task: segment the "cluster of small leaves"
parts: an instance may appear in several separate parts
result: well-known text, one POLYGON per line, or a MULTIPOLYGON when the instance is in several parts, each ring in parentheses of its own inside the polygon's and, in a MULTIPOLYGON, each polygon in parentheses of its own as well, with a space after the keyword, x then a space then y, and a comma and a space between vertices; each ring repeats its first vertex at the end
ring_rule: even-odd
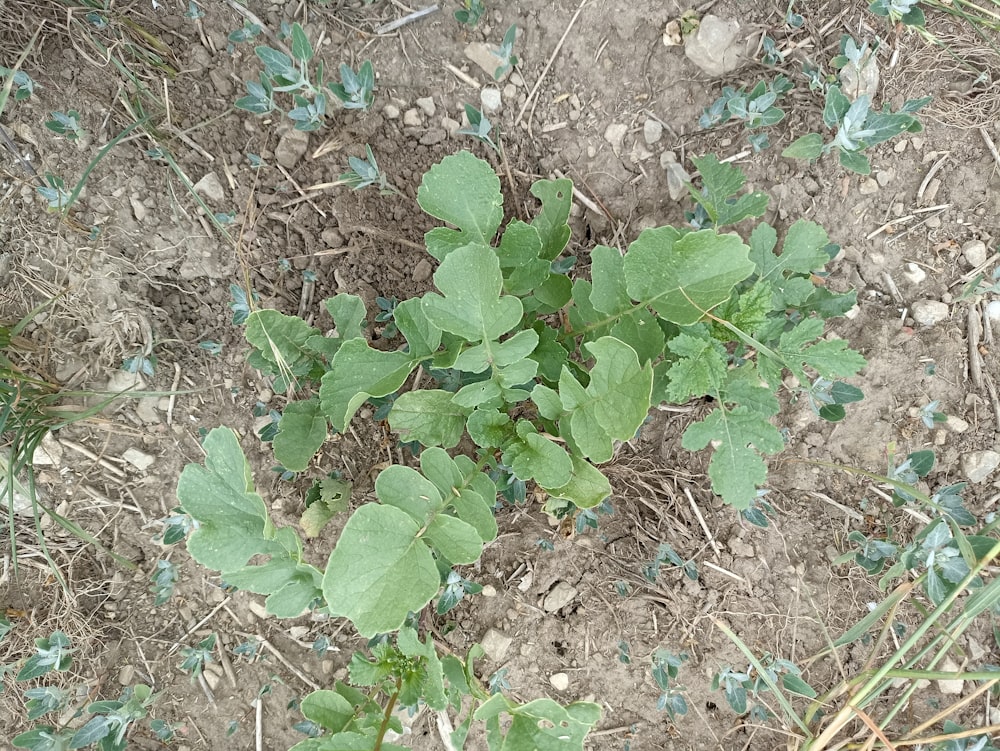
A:
POLYGON ((84 132, 80 120, 80 113, 75 110, 71 110, 66 113, 55 111, 51 112, 51 120, 45 121, 45 127, 54 132, 65 137, 69 140, 75 140, 81 137, 84 132))
MULTIPOLYGON (((923 573, 922 584, 925 594, 935 604, 942 602, 967 578, 971 570, 993 547, 995 540, 985 534, 969 534, 962 529, 977 525, 977 519, 964 505, 961 494, 967 483, 957 483, 940 488, 928 498, 922 496, 914 485, 929 474, 934 464, 934 453, 926 450, 912 453, 890 472, 887 478, 893 485, 892 503, 897 506, 918 504, 935 514, 935 518, 919 532, 908 545, 902 545, 888 538, 869 537, 856 529, 847 536, 854 549, 838 558, 836 562, 853 561, 871 575, 881 575, 879 586, 884 590, 896 580, 910 572, 923 573)), ((981 587, 983 582, 976 580, 971 583, 972 588, 981 587)))
POLYGON ((661 692, 657 702, 657 709, 667 713, 672 722, 676 722, 678 718, 686 714, 688 709, 683 686, 676 683, 677 676, 681 665, 688 659, 688 655, 684 653, 676 655, 664 649, 657 649, 653 656, 652 675, 661 692))
POLYGON ((942 734, 946 736, 959 736, 937 743, 931 747, 932 751, 998 751, 997 747, 993 745, 992 740, 988 734, 978 735, 967 735, 964 728, 950 720, 945 720, 942 729, 942 734))
POLYGON ((2 78, 4 84, 7 78, 12 78, 12 88, 14 101, 23 101, 29 98, 33 94, 35 89, 38 85, 29 75, 20 70, 14 70, 0 65, 0 78, 2 78))
POLYGON ((500 46, 493 54, 500 59, 500 64, 494 72, 494 79, 498 81, 509 71, 519 63, 517 56, 513 54, 514 45, 516 41, 517 31, 516 25, 511 25, 506 31, 500 46))
POLYGON ((158 359, 153 353, 148 354, 138 354, 127 358, 123 361, 122 370, 129 373, 140 374, 151 377, 155 376, 155 370, 158 363, 158 359))
POLYGON ((643 576, 651 583, 655 582, 659 575, 661 569, 665 564, 669 564, 682 571, 690 580, 698 580, 698 574, 697 567, 693 560, 686 561, 667 543, 661 543, 653 561, 645 566, 643 570, 643 576))
POLYGON ((205 666, 213 661, 212 655, 216 645, 217 635, 213 633, 200 641, 196 647, 181 647, 180 654, 183 659, 178 667, 191 676, 192 680, 196 679, 202 672, 205 666))
POLYGON ((486 9, 485 5, 482 0, 462 0, 463 4, 462 8, 454 12, 454 18, 461 23, 471 27, 477 26, 486 9))
POLYGON ((61 211, 70 204, 70 193, 66 189, 64 180, 59 176, 52 173, 46 173, 45 178, 45 185, 37 188, 38 193, 46 200, 48 211, 61 211))
POLYGON ((354 190, 358 190, 371 186, 377 186, 381 195, 390 194, 399 192, 390 185, 386 176, 381 170, 370 146, 366 143, 366 159, 361 159, 353 156, 348 158, 350 171, 340 175, 338 182, 348 186, 354 190))
MULTIPOLYGON (((782 96, 794 87, 784 75, 779 75, 771 82, 759 81, 749 93, 743 88, 738 89, 728 86, 724 87, 721 96, 706 109, 699 120, 699 127, 710 128, 734 120, 743 122, 747 130, 753 130, 770 126, 780 122, 784 117, 784 111, 775 105, 782 96)), ((755 151, 760 151, 769 145, 767 133, 752 133, 748 138, 755 151)))
POLYGON ((869 6, 870 11, 881 17, 888 18, 891 24, 903 23, 903 25, 922 29, 925 25, 925 17, 923 11, 919 6, 920 0, 872 0, 869 6))
POLYGON ((264 65, 258 81, 246 81, 247 95, 236 101, 235 107, 259 115, 268 114, 279 108, 275 98, 277 93, 291 93, 294 105, 287 113, 297 130, 314 131, 324 126, 327 110, 328 94, 332 94, 346 109, 369 109, 374 101, 374 70, 370 61, 363 62, 357 72, 344 63, 340 67, 341 83, 325 81, 322 60, 312 71, 310 64, 314 56, 314 51, 302 27, 296 23, 290 27, 291 56, 279 50, 265 46, 255 46, 255 53, 264 65))
POLYGON ((869 148, 906 132, 914 133, 922 131, 922 125, 914 115, 931 100, 929 96, 906 101, 899 112, 893 112, 887 103, 881 111, 872 109, 870 97, 866 94, 851 102, 837 85, 827 86, 823 120, 827 128, 836 129, 834 139, 826 143, 820 133, 809 133, 796 140, 783 151, 783 156, 795 158, 815 159, 836 150, 841 166, 862 175, 870 174, 871 168, 868 158, 863 152, 869 148))
POLYGON ((491 137, 491 133, 493 125, 484 112, 467 103, 463 106, 470 125, 457 131, 458 134, 471 136, 488 146, 499 153, 499 148, 491 137))
POLYGON ((729 667, 725 667, 713 676, 712 690, 722 690, 727 703, 739 715, 749 714, 750 721, 764 722, 772 716, 770 712, 759 698, 761 694, 771 691, 771 684, 782 688, 796 695, 812 699, 818 694, 801 676, 802 671, 792 662, 766 654, 760 661, 763 672, 750 665, 744 672, 738 672, 729 667))
MULTIPOLYGON (((61 728, 42 723, 10 740, 13 747, 44 751, 85 748, 96 744, 103 751, 123 751, 128 746, 125 736, 133 722, 146 717, 154 696, 148 686, 126 687, 119 701, 96 701, 87 707, 87 712, 92 715, 79 729, 61 728)), ((48 637, 35 639, 35 653, 27 658, 16 674, 16 680, 20 682, 41 678, 51 673, 67 671, 71 667, 73 650, 68 636, 56 630, 48 637)), ((41 685, 25 690, 24 695, 28 721, 33 721, 66 708, 75 692, 50 685, 41 685)))
POLYGON ((151 577, 152 583, 149 590, 154 594, 154 606, 159 606, 167 602, 172 597, 176 583, 178 579, 178 572, 175 565, 171 562, 164 559, 156 561, 156 566, 151 577))

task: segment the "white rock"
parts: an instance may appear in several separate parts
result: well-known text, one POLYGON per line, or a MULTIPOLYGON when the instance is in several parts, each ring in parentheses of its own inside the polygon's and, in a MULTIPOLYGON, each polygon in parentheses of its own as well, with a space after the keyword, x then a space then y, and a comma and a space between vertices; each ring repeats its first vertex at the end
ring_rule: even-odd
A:
POLYGON ((892 170, 881 170, 875 173, 875 177, 876 181, 880 187, 887 187, 893 176, 892 170))
POLYGON ((422 125, 422 122, 419 111, 415 108, 409 108, 403 115, 403 122, 406 127, 418 127, 422 125))
POLYGON ((491 114, 499 111, 502 105, 502 94, 496 87, 485 87, 481 90, 480 99, 484 113, 491 114))
MULTIPOLYGON (((501 65, 501 58, 495 53, 500 50, 496 45, 492 45, 481 42, 471 42, 464 50, 465 57, 487 73, 492 81, 497 70, 501 65)), ((507 70, 498 80, 503 81, 509 76, 511 71, 507 70)))
MULTIPOLYGON (((960 679, 937 680, 939 690, 942 694, 949 695, 957 695, 962 692, 964 681, 960 679)), ((958 672, 961 668, 950 658, 946 658, 940 665, 940 669, 945 672, 958 672)))
POLYGON ((612 147, 615 154, 620 156, 622 149, 624 138, 628 130, 628 126, 622 123, 611 123, 606 128, 603 137, 612 147))
POLYGON ((736 70, 747 62, 747 44, 740 37, 740 26, 738 22, 724 19, 710 14, 703 17, 697 31, 685 39, 685 56, 709 76, 718 77, 736 70))
POLYGON ((657 120, 648 117, 643 126, 643 138, 648 145, 652 145, 656 143, 661 139, 663 130, 663 125, 657 120))
POLYGON ((545 597, 543 603, 543 609, 548 612, 557 612, 569 604, 578 595, 578 590, 568 583, 564 581, 559 581, 545 597))
POLYGON ((859 187, 859 193, 862 195, 871 195, 878 192, 879 188, 879 185, 877 181, 871 178, 865 178, 861 183, 859 187))
POLYGON ((137 373, 131 373, 124 370, 116 370, 111 373, 108 379, 105 389, 107 392, 116 393, 129 390, 138 391, 146 390, 146 383, 141 374, 137 373))
POLYGON ((493 585, 486 584, 483 588, 480 594, 484 597, 491 598, 495 597, 499 594, 493 585))
POLYGON ((134 217, 139 222, 143 222, 147 215, 147 211, 145 206, 139 198, 135 196, 130 196, 130 204, 132 208, 134 217))
POLYGON ((944 429, 956 433, 962 433, 967 432, 970 426, 968 422, 954 415, 948 415, 946 420, 943 424, 944 429))
POLYGON ((436 111, 436 107, 432 97, 423 97, 415 100, 415 103, 420 110, 428 117, 433 117, 436 111))
POLYGON ((963 455, 960 461, 962 470, 968 480, 973 483, 981 483, 1000 466, 1000 453, 991 450, 971 451, 963 455))
POLYGON ((441 118, 441 127, 448 133, 449 137, 454 137, 459 129, 461 128, 461 124, 458 121, 446 116, 441 118))
POLYGON ((287 169, 293 169, 308 149, 309 136, 307 132, 290 128, 280 138, 274 153, 275 159, 279 164, 287 169))
POLYGON ((962 254, 966 261, 973 267, 977 267, 985 263, 988 258, 988 252, 986 244, 979 240, 973 240, 965 243, 962 247, 962 254))
POLYGON ((551 685, 558 691, 566 691, 569 686, 569 679, 568 674, 561 672, 552 675, 549 680, 551 685))
POLYGON ((988 303, 986 307, 986 314, 988 319, 993 327, 996 328, 1000 325, 1000 300, 993 300, 988 303))
POLYGON ((154 457, 139 450, 134 448, 129 448, 123 452, 122 457, 124 460, 139 470, 144 471, 150 467, 155 461, 154 457))
POLYGON ((915 286, 918 285, 926 279, 926 274, 920 266, 914 263, 907 263, 904 268, 903 275, 904 279, 909 283, 915 286))
POLYGON ((384 106, 382 111, 384 115, 387 119, 395 119, 399 118, 400 114, 400 110, 395 104, 389 103, 384 106))
POLYGON ((153 396, 138 398, 135 407, 136 414, 145 424, 159 424, 161 420, 159 412, 160 398, 153 396))
POLYGON ((135 666, 126 663, 118 672, 117 679, 120 686, 131 686, 135 676, 135 666))
POLYGON ((948 319, 949 315, 949 310, 948 305, 940 301, 926 300, 920 300, 913 303, 910 307, 910 311, 914 321, 920 325, 929 327, 948 319))
POLYGON ((211 201, 217 203, 221 203, 225 198, 225 194, 224 189, 216 173, 214 171, 206 174, 194 184, 193 188, 196 193, 199 193, 211 201))
POLYGON ((513 639, 497 629, 490 628, 484 635, 480 643, 487 657, 494 662, 503 662, 513 641, 513 639))

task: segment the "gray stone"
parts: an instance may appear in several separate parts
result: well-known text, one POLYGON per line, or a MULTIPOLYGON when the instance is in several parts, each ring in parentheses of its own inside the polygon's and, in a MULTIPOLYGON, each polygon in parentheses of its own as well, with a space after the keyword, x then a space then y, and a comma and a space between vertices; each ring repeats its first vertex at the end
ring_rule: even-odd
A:
POLYGON ((125 461, 140 471, 144 471, 150 467, 155 461, 154 457, 135 448, 128 448, 123 452, 122 457, 125 461))
POLYGON ((395 104, 389 103, 384 106, 382 111, 384 116, 388 119, 395 119, 399 118, 400 114, 400 110, 395 104))
POLYGON ((412 273, 412 279, 417 282, 423 282, 430 278, 433 269, 431 263, 426 259, 421 259, 416 265, 412 273))
POLYGON ((875 177, 876 181, 880 187, 886 187, 892 179, 894 175, 892 170, 881 170, 875 173, 875 177))
POLYGON ((970 427, 969 423, 963 419, 953 415, 948 415, 946 420, 943 424, 944 429, 950 432, 959 433, 964 433, 968 431, 970 427))
POLYGON ((661 154, 660 163, 666 174, 668 191, 671 200, 676 201, 687 195, 687 183, 691 182, 691 177, 677 160, 676 155, 672 151, 668 151, 661 154))
POLYGON ((135 218, 138 222, 142 222, 147 217, 147 209, 141 200, 136 196, 130 196, 130 204, 135 218))
POLYGON ((223 98, 229 100, 233 95, 235 90, 232 82, 220 68, 213 67, 209 69, 209 78, 219 95, 223 98))
POLYGON ((611 123, 606 128, 603 136, 605 140, 611 145, 613 150, 616 155, 620 155, 622 150, 624 138, 628 130, 628 126, 622 123, 611 123))
POLYGON ((225 191, 215 171, 205 174, 193 187, 194 191, 201 194, 210 201, 217 203, 222 203, 225 199, 225 191))
POLYGON ((913 285, 918 285, 926 279, 926 274, 920 266, 914 263, 908 263, 904 268, 903 275, 904 279, 909 283, 913 285))
POLYGON ((740 38, 740 26, 738 22, 727 20, 709 14, 704 16, 696 32, 688 36, 685 42, 685 55, 706 74, 713 77, 718 77, 734 71, 743 66, 748 61, 746 40, 740 38))
POLYGON ((990 450, 969 452, 963 455, 960 461, 962 470, 968 480, 973 483, 981 483, 1000 466, 1000 453, 990 450))
MULTIPOLYGON (((494 76, 497 70, 501 65, 501 59, 496 53, 500 49, 495 45, 488 44, 481 42, 473 42, 466 46, 464 53, 465 57, 489 75, 490 80, 494 80, 494 76)), ((497 80, 503 81, 511 74, 509 69, 497 80)))
POLYGON ((498 112, 502 105, 502 94, 496 87, 484 87, 480 93, 480 98, 484 114, 492 114, 498 112))
POLYGON ((138 399, 136 404, 135 411, 138 417, 146 424, 160 424, 160 416, 158 411, 159 403, 159 398, 155 396, 151 396, 138 399))
POLYGON ((948 305, 940 301, 926 300, 920 300, 913 303, 910 307, 910 312, 915 322, 922 326, 929 327, 946 320, 949 318, 949 310, 948 305))
POLYGON ((569 604, 578 595, 578 590, 568 583, 564 581, 559 581, 546 596, 543 601, 543 609, 547 612, 557 612, 569 604))
POLYGON ((862 195, 871 195, 877 193, 879 189, 879 183, 875 180, 869 177, 862 180, 862 181, 859 187, 859 193, 862 195))
POLYGON ((461 127, 461 125, 458 121, 446 116, 441 118, 441 126, 451 138, 455 136, 457 132, 461 127))
MULTIPOLYGON (((941 679, 936 682, 940 693, 946 695, 957 695, 962 693, 964 681, 961 679, 941 679)), ((942 662, 938 668, 943 672, 947 672, 956 673, 960 672, 960 666, 950 657, 946 657, 942 662)))
POLYGON ((293 169, 306 152, 308 148, 309 134, 306 132, 290 128, 280 138, 274 152, 275 159, 279 164, 287 169, 293 169))
POLYGON ((441 142, 447 139, 448 133, 443 129, 437 128, 435 129, 431 129, 424 133, 419 140, 420 143, 424 145, 433 145, 441 142))
POLYGON ((496 629, 490 628, 484 635, 480 643, 487 657, 492 661, 497 663, 503 662, 506 657, 513 640, 511 637, 496 629))
POLYGON ((403 122, 406 127, 420 127, 422 124, 422 120, 419 111, 415 108, 409 108, 403 115, 403 122))
POLYGON ((658 121, 648 117, 643 126, 643 137, 646 144, 651 145, 655 144, 661 139, 663 130, 663 125, 658 121))
POLYGON ((978 267, 986 262, 988 258, 988 252, 986 244, 980 240, 973 240, 965 243, 962 247, 962 254, 966 261, 973 267, 978 267))
POLYGON ((344 238, 338 230, 331 228, 326 228, 321 233, 321 238, 327 248, 341 248, 344 244, 344 238))
POLYGON ((556 690, 561 692, 567 690, 569 686, 569 678, 567 674, 563 672, 559 672, 550 676, 549 682, 556 690))
POLYGON ((118 393, 129 390, 142 391, 147 388, 146 383, 141 374, 137 373, 131 373, 124 370, 114 370, 109 377, 104 390, 111 393, 118 393))
POLYGON ((424 97, 422 98, 418 98, 415 102, 418 108, 428 117, 433 117, 436 111, 436 107, 432 97, 424 97))

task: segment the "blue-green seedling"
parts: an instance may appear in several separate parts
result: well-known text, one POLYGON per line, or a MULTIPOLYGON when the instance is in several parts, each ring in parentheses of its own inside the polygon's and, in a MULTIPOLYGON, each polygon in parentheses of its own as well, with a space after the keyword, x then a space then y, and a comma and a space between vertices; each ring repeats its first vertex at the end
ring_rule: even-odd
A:
POLYGON ((183 15, 186 18, 190 20, 197 20, 204 17, 205 13, 194 0, 189 0, 188 4, 188 8, 183 15))
POLYGON ((132 723, 147 717, 149 709, 155 698, 150 687, 141 684, 134 687, 126 687, 118 700, 93 702, 86 710, 93 715, 72 737, 68 748, 75 749, 99 743, 102 751, 125 751, 127 746, 126 735, 132 723))
POLYGON ((820 133, 811 133, 800 137, 782 152, 783 156, 811 160, 836 151, 841 165, 847 169, 862 175, 870 174, 871 166, 868 158, 863 152, 870 147, 889 140, 905 132, 913 133, 922 131, 922 125, 914 115, 930 101, 930 96, 906 101, 899 112, 892 112, 887 104, 882 111, 872 110, 870 97, 866 94, 859 97, 852 103, 835 84, 827 88, 823 118, 825 126, 837 130, 832 140, 826 143, 820 133))
POLYGON ((777 44, 773 38, 765 34, 761 40, 762 50, 761 63, 767 66, 776 66, 781 65, 784 61, 785 55, 777 46, 777 44))
POLYGON ((72 654, 75 650, 71 646, 69 638, 62 631, 54 631, 47 637, 42 637, 35 640, 35 653, 27 659, 16 675, 16 681, 25 681, 37 678, 53 671, 67 671, 72 663, 72 654))
POLYGON ((919 6, 920 0, 872 0, 869 6, 870 11, 877 15, 888 19, 891 24, 901 23, 908 26, 922 29, 925 25, 925 17, 923 11, 919 6))
POLYGON ((230 291, 232 300, 229 304, 229 308, 233 311, 232 320, 232 325, 243 325, 249 317, 254 307, 259 301, 259 296, 257 292, 252 289, 248 297, 247 293, 241 286, 234 284, 230 284, 230 291))
POLYGON ((397 190, 389 183, 386 176, 381 170, 370 146, 366 143, 366 159, 361 159, 357 157, 349 157, 348 161, 351 171, 341 174, 337 182, 348 186, 354 190, 358 190, 371 186, 377 186, 381 195, 398 194, 397 190))
POLYGON ((26 700, 25 707, 28 711, 26 716, 29 721, 37 719, 48 713, 61 710, 68 702, 69 696, 65 690, 55 686, 40 686, 25 691, 24 696, 26 700))
POLYGON ((203 671, 205 665, 213 662, 213 653, 216 645, 217 635, 213 633, 198 643, 197 647, 183 647, 180 651, 180 655, 184 658, 178 667, 184 672, 189 674, 194 681, 203 671))
POLYGON ((767 654, 757 663, 762 670, 750 665, 745 672, 738 672, 727 666, 713 676, 712 690, 722 690, 727 702, 734 712, 741 716, 748 713, 751 721, 764 722, 773 716, 759 696, 772 690, 772 686, 779 687, 797 695, 814 699, 818 693, 801 677, 802 671, 793 662, 767 654))
POLYGON ((0 66, 0 78, 4 79, 4 83, 7 78, 12 78, 12 88, 14 101, 23 101, 29 98, 34 92, 38 85, 29 75, 20 70, 13 70, 6 67, 0 66))
POLYGON ((153 377, 158 363, 157 357, 153 354, 140 354, 128 357, 124 360, 121 369, 128 373, 141 374, 149 377, 153 377))
POLYGON ((37 187, 38 192, 47 202, 47 207, 49 211, 58 212, 69 206, 71 195, 66 189, 64 180, 60 177, 51 173, 46 173, 45 178, 46 185, 37 187))
POLYGON ((80 113, 75 110, 71 110, 66 113, 55 111, 51 112, 51 119, 45 122, 45 127, 56 133, 65 137, 69 140, 77 140, 84 132, 80 120, 80 113))
POLYGON ((463 4, 462 8, 454 12, 454 18, 461 23, 474 28, 479 22, 486 9, 482 0, 462 0, 463 4))
POLYGON ((519 63, 517 56, 513 54, 513 50, 517 34, 517 29, 516 25, 512 25, 507 29, 500 47, 493 54, 500 59, 500 64, 494 72, 494 78, 497 82, 509 71, 519 63))
POLYGON ((698 576, 697 567, 693 560, 684 561, 668 543, 660 543, 654 560, 643 568, 643 576, 651 583, 655 582, 663 565, 669 564, 682 570, 689 579, 697 580, 698 576))
POLYGON ((688 659, 688 655, 684 653, 676 655, 665 649, 656 649, 652 659, 652 675, 661 692, 657 702, 657 709, 666 712, 672 722, 676 722, 678 718, 686 714, 688 709, 684 693, 686 689, 676 682, 680 666, 688 659))
POLYGON ((364 61, 356 72, 346 64, 341 64, 340 69, 342 84, 330 83, 329 88, 347 109, 358 109, 367 110, 372 106, 374 99, 375 73, 371 61, 364 61))
POLYGON ((172 597, 176 583, 178 579, 178 572, 175 565, 171 562, 167 560, 161 559, 156 562, 156 566, 151 578, 152 583, 149 589, 150 592, 154 594, 154 606, 159 606, 164 604, 172 597))
POLYGON ((213 356, 217 356, 221 354, 223 350, 223 346, 221 343, 211 340, 206 340, 199 343, 198 347, 213 356))
MULTIPOLYGON (((232 55, 236 49, 236 45, 251 41, 259 36, 262 31, 262 26, 246 20, 242 28, 230 32, 227 37, 227 52, 232 55)), ((202 15, 201 11, 193 2, 189 4, 202 15)), ((187 16, 191 18, 197 18, 202 16, 187 16)))
POLYGON ((940 405, 939 400, 935 400, 920 408, 919 416, 922 422, 928 429, 932 429, 937 425, 948 421, 948 416, 944 413, 937 410, 940 405))
POLYGON ((466 103, 464 107, 469 123, 469 127, 458 130, 457 133, 471 136, 488 146, 499 154, 499 149, 491 137, 492 124, 484 113, 470 104, 466 103))
MULTIPOLYGON (((779 75, 771 82, 759 81, 748 94, 744 88, 737 89, 727 86, 723 88, 722 95, 706 109, 699 120, 699 127, 708 128, 727 123, 731 120, 742 121, 748 131, 765 128, 781 121, 784 117, 784 111, 775 105, 793 86, 787 77, 779 75)), ((755 151, 760 151, 769 145, 767 133, 752 133, 748 138, 755 151)))
POLYGON ((483 591, 483 586, 462 577, 458 572, 450 570, 444 580, 442 591, 438 599, 435 611, 438 615, 444 615, 454 608, 468 594, 477 594, 483 591))

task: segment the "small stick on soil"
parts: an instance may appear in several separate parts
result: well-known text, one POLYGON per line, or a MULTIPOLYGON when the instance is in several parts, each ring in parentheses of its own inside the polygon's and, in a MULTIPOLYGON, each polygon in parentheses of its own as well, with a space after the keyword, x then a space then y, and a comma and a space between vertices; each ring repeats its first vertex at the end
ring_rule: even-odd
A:
POLYGON ((454 746, 451 741, 451 736, 454 732, 454 727, 446 711, 438 711, 436 714, 436 726, 445 751, 456 751, 454 746))
POLYGON ((984 385, 982 363, 979 347, 981 332, 980 315, 975 305, 969 307, 967 318, 967 331, 970 379, 975 387, 981 390, 984 385))
POLYGON ((589 0, 582 0, 559 41, 552 53, 547 63, 521 108, 514 122, 515 127, 519 125, 527 108, 531 104, 554 61, 565 41, 570 31, 589 0))
MULTIPOLYGON (((596 214, 602 215, 606 214, 593 201, 584 194, 582 194, 574 185, 573 192, 573 197, 581 203, 586 208, 592 211, 596 214)), ((554 174, 560 178, 564 178, 565 176, 560 170, 554 170, 554 174)))
POLYGON ((864 517, 859 513, 848 507, 835 501, 828 496, 817 491, 808 491, 810 495, 833 506, 841 511, 850 518, 856 521, 860 522, 864 521, 864 517))
POLYGON ((708 561, 703 561, 702 563, 705 567, 713 570, 721 574, 729 577, 741 583, 746 586, 749 586, 748 581, 743 577, 708 561))
POLYGON ((903 298, 890 274, 886 271, 882 271, 882 277, 894 300, 900 305, 904 304, 903 298))
POLYGON ((481 88, 481 84, 458 68, 448 62, 444 62, 443 67, 465 83, 477 89, 481 88))
POLYGON ((992 139, 984 127, 978 129, 998 168, 1000 168, 1000 153, 992 139))
POLYGON ((176 651, 187 638, 206 623, 221 609, 231 600, 231 596, 228 596, 220 603, 207 615, 184 633, 174 644, 168 651, 168 655, 176 651))
POLYGON ((262 751, 263 747, 262 708, 263 703, 262 696, 258 696, 255 700, 255 743, 256 751, 262 751))
POLYGON ((198 683, 212 707, 216 707, 215 699, 212 691, 202 673, 198 673, 198 683))
POLYGON ((290 50, 270 29, 266 23, 245 7, 235 0, 224 0, 234 11, 243 16, 252 23, 260 27, 267 37, 285 53, 290 57, 294 58, 290 50))
MULTIPOLYGON (((319 690, 321 687, 302 672, 289 661, 266 639, 261 638, 261 644, 266 648, 291 672, 304 683, 314 690, 319 690)), ((241 633, 241 635, 252 636, 256 638, 260 638, 259 636, 241 633)))
POLYGON ((175 362, 174 367, 175 373, 171 388, 171 393, 169 397, 166 417, 166 421, 168 426, 173 424, 173 412, 176 400, 176 394, 178 390, 181 376, 181 369, 179 364, 175 362))
POLYGON ((381 25, 375 28, 375 33, 379 35, 387 34, 405 25, 438 11, 440 7, 436 4, 413 12, 396 20, 381 25))
POLYGON ((105 459, 92 452, 88 449, 79 444, 62 438, 60 442, 65 446, 90 459, 109 471, 121 480, 125 478, 125 473, 105 459))
POLYGON ((715 553, 717 560, 721 558, 721 550, 698 507, 688 487, 684 487, 683 490, 696 517, 711 546, 715 553))
POLYGON ((945 152, 943 156, 929 169, 917 191, 916 198, 919 203, 922 199, 926 189, 936 173, 940 170, 948 159, 951 152, 945 152))
POLYGON ((327 218, 327 214, 319 208, 303 190, 301 186, 292 177, 284 167, 277 163, 274 164, 291 184, 303 199, 313 208, 314 208, 321 217, 327 218))

